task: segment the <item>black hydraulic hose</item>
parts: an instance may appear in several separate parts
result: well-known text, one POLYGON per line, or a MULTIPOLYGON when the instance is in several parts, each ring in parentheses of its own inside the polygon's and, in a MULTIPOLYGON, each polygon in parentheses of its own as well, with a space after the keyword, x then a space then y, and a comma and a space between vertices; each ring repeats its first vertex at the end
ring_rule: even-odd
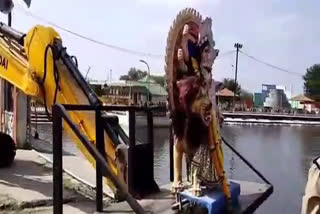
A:
POLYGON ((47 107, 46 92, 45 87, 42 85, 41 87, 43 95, 44 101, 44 103, 45 111, 49 120, 51 121, 52 119, 49 112, 47 107))
POLYGON ((256 169, 255 169, 253 165, 247 160, 235 149, 222 137, 222 140, 225 144, 226 145, 233 151, 231 152, 234 152, 246 165, 252 170, 265 182, 270 185, 273 185, 256 169))
POLYGON ((44 85, 47 74, 47 59, 48 51, 51 50, 53 52, 52 46, 51 45, 47 45, 45 50, 44 59, 44 73, 42 78, 40 82, 40 85, 42 89, 44 102, 44 105, 46 113, 49 119, 50 121, 51 119, 51 117, 49 113, 47 105, 46 92, 45 87, 44 85))
POLYGON ((129 138, 125 132, 118 123, 115 127, 117 131, 117 133, 118 133, 120 137, 126 145, 129 145, 129 138))
POLYGON ((88 85, 86 81, 78 69, 75 65, 74 61, 72 59, 67 53, 65 48, 64 48, 59 40, 56 40, 54 44, 54 48, 56 49, 56 53, 58 53, 60 58, 68 69, 71 74, 79 85, 82 90, 86 95, 88 98, 90 104, 94 106, 101 106, 102 104, 95 93, 93 91, 88 85))
POLYGON ((44 59, 44 73, 42 78, 40 84, 44 84, 46 78, 47 72, 47 57, 48 51, 50 48, 52 52, 52 47, 51 45, 47 45, 45 50, 44 59))
MULTIPOLYGON (((68 70, 80 87, 88 99, 90 105, 94 106, 98 108, 102 106, 102 102, 99 99, 95 92, 91 89, 86 81, 76 66, 78 61, 74 61, 75 57, 70 57, 66 51, 66 48, 64 48, 59 40, 54 41, 54 50, 56 57, 61 59, 68 70)), ((104 128, 106 132, 116 146, 119 144, 119 141, 114 134, 114 132, 111 126, 109 125, 105 125, 104 128)))
POLYGON ((76 66, 77 68, 78 66, 78 61, 76 57, 77 56, 71 56, 71 58, 74 62, 76 66))
POLYGON ((112 141, 116 146, 120 144, 119 140, 116 135, 116 134, 113 130, 113 129, 109 123, 109 121, 108 123, 105 119, 103 122, 105 123, 103 124, 106 132, 109 137, 110 137, 112 141))
POLYGON ((59 89, 60 91, 60 87, 59 83, 60 79, 60 75, 55 62, 54 63, 54 78, 56 86, 53 100, 53 104, 57 103, 56 102, 58 91, 59 89))
MULTIPOLYGON (((44 85, 47 74, 47 61, 48 51, 51 50, 53 57, 53 63, 54 71, 53 73, 56 86, 54 94, 53 103, 54 105, 56 102, 57 97, 58 93, 58 90, 60 90, 60 84, 59 86, 60 77, 59 70, 58 70, 56 65, 55 60, 53 49, 53 48, 50 44, 46 46, 44 57, 44 72, 43 77, 40 82, 40 84, 43 88, 44 98, 45 110, 49 118, 50 118, 50 116, 47 107, 47 103, 45 89, 44 85)), ((72 56, 74 57, 72 57, 75 61, 76 67, 78 63, 76 57, 72 56)))
MULTIPOLYGON (((64 64, 66 66, 73 77, 79 85, 82 90, 87 97, 90 104, 91 105, 96 107, 100 107, 102 106, 102 102, 100 101, 98 97, 92 89, 91 89, 86 81, 76 66, 76 64, 72 57, 67 54, 66 49, 67 48, 64 48, 59 40, 56 40, 54 44, 54 49, 56 52, 57 57, 60 57, 64 64)), ((114 132, 110 126, 109 125, 105 125, 104 127, 106 132, 111 135, 108 136, 111 137, 114 144, 117 145, 119 141, 117 139, 114 134, 114 132)))

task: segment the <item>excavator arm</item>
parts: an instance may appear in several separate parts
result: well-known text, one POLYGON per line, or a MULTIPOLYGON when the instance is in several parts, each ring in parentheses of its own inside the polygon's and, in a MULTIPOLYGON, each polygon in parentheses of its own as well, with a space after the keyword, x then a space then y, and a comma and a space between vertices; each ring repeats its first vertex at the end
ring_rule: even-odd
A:
MULTIPOLYGON (((90 88, 77 68, 77 64, 67 52, 58 33, 52 28, 38 25, 32 28, 26 35, 18 32, 4 24, 0 22, 0 77, 6 80, 28 95, 41 99, 50 112, 52 105, 56 103, 65 104, 81 104, 98 106, 102 104, 94 92, 90 88)), ((82 132, 95 145, 95 114, 88 112, 69 112, 70 116, 82 132)), ((118 141, 109 138, 107 132, 105 132, 105 157, 113 173, 124 181, 124 176, 118 169, 115 162, 115 151, 118 141)), ((75 142, 77 146, 82 152, 90 163, 95 167, 95 161, 88 151, 75 137, 75 142)), ((112 182, 108 179, 106 179, 107 184, 113 191, 116 195, 117 190, 112 182)), ((65 124, 66 129, 70 128, 65 124)))
POLYGON ((0 75, 1 77, 17 87, 27 95, 34 96, 39 96, 40 94, 39 86, 34 78, 30 69, 29 70, 29 65, 27 57, 24 52, 24 47, 19 44, 19 41, 23 41, 23 35, 11 29, 7 25, 0 23, 1 32, 0 33, 0 75), (9 34, 14 35, 15 39, 8 37, 9 34))

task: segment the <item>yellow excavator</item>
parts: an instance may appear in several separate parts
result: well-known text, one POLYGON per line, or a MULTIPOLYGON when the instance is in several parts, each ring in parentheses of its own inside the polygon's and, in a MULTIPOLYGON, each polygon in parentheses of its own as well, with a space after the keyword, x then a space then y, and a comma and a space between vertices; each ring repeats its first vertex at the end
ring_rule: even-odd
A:
MULTIPOLYGON (((47 112, 51 112, 53 104, 58 104, 102 106, 102 103, 87 83, 77 67, 77 62, 73 56, 69 56, 60 36, 53 28, 39 25, 35 26, 25 34, 17 31, 4 23, 0 22, 0 77, 13 85, 20 90, 26 95, 41 100, 45 105, 47 112)), ((124 198, 139 211, 139 206, 126 189, 125 175, 118 168, 116 162, 116 156, 117 144, 108 136, 108 131, 104 130, 104 138, 105 150, 104 157, 108 164, 109 171, 109 177, 104 180, 116 195, 121 188, 121 193, 127 196, 124 198)), ((74 111, 68 112, 69 116, 81 132, 92 144, 96 144, 95 112, 90 113, 86 111, 74 111)), ((2 154, 8 154, 0 159, 0 166, 8 164, 13 161, 12 147, 8 146, 4 146, 4 141, 11 142, 6 134, 0 133, 0 148, 2 154), (4 157, 8 157, 6 161, 4 157)), ((75 137, 74 141, 78 147, 90 163, 95 167, 96 161, 80 141, 75 137)), ((0 12, 9 13, 9 24, 11 21, 11 10, 13 5, 11 0, 0 1, 0 12)), ((63 127, 68 130, 68 124, 63 127)), ((30 0, 27 0, 28 4, 30 5, 30 0)))

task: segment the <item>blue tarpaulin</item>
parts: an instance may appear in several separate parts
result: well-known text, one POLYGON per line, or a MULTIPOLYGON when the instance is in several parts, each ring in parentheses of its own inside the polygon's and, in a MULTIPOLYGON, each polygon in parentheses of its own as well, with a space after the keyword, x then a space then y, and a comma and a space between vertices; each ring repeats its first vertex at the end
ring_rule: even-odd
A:
MULTIPOLYGON (((182 200, 187 199, 190 203, 194 203, 201 207, 207 208, 208 212, 208 214, 216 214, 225 213, 226 202, 226 198, 224 194, 220 189, 220 191, 216 190, 212 190, 212 191, 204 193, 202 197, 196 197, 192 195, 190 191, 184 191, 180 193, 181 197, 182 200)), ((234 204, 234 205, 238 203, 238 198, 240 194, 240 184, 234 182, 230 182, 230 188, 232 200, 232 204, 234 204)))

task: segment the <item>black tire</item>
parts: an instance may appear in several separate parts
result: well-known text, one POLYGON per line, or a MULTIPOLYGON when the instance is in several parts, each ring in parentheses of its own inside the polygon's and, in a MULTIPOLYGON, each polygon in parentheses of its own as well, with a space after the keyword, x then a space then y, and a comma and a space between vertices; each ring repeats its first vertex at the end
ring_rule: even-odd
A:
POLYGON ((15 157, 16 153, 16 146, 14 141, 11 137, 10 135, 0 132, 0 168, 5 167, 9 167, 12 163, 15 157))

